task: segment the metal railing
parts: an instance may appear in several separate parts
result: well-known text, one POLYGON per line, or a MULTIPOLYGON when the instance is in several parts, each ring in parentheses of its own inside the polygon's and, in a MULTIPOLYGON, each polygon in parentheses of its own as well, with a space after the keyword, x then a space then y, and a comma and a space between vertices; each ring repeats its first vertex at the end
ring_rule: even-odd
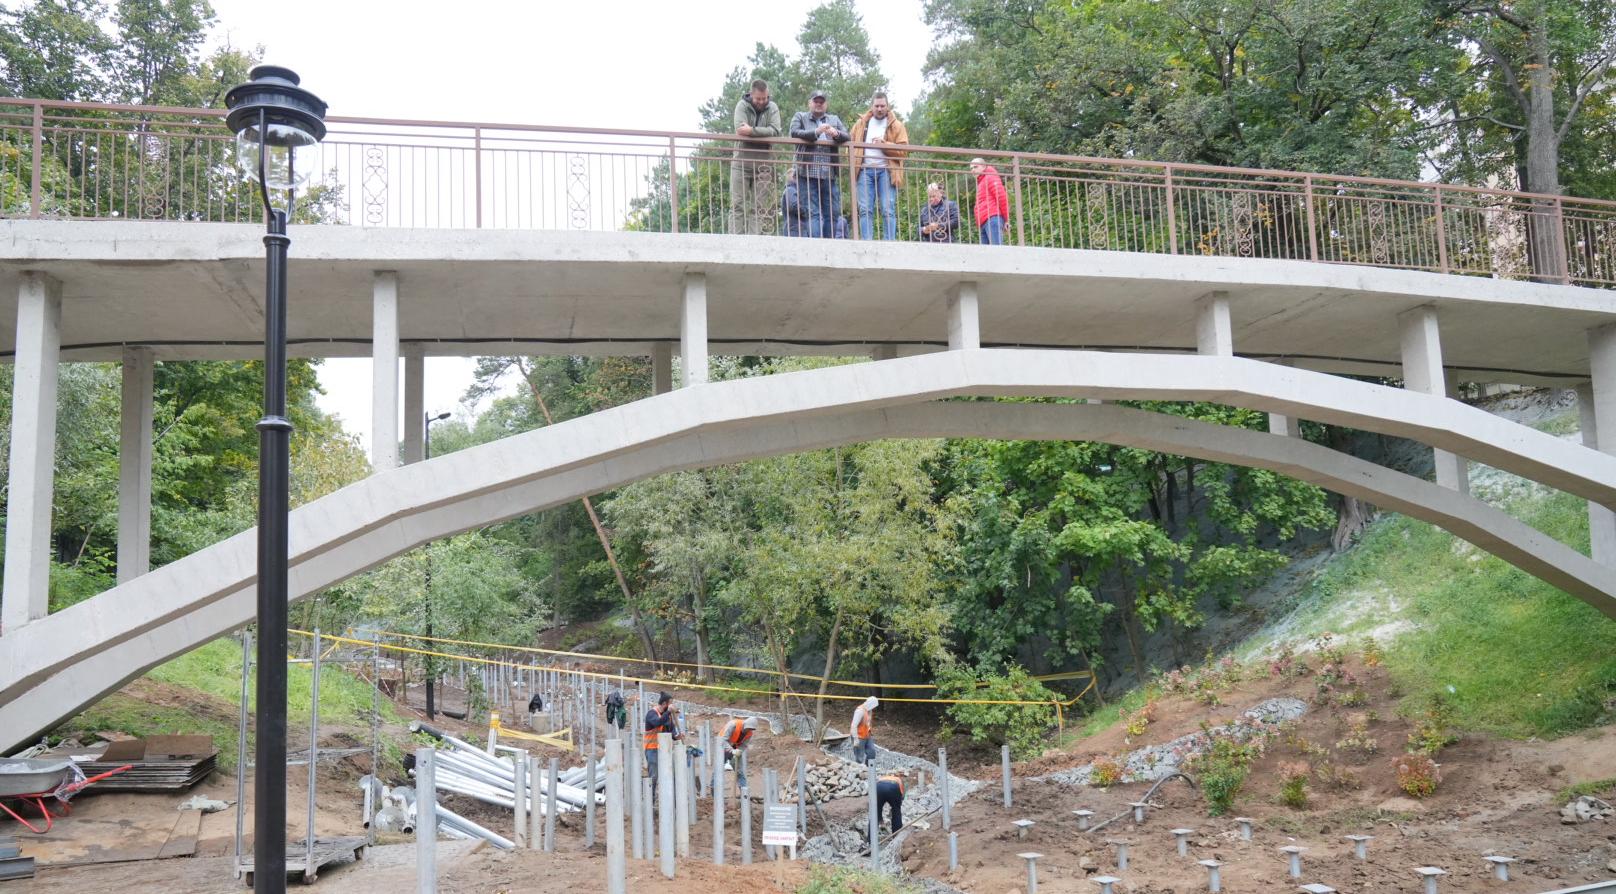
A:
MULTIPOLYGON (((1616 287, 1616 202, 1373 178, 1011 152, 913 146, 906 149, 893 217, 898 240, 938 241, 919 229, 929 183, 937 183, 961 211, 950 242, 981 242, 973 211, 978 186, 968 162, 979 155, 996 168, 1009 200, 1003 240, 1014 245, 1359 264, 1492 277, 1616 287)), ((737 162, 738 138, 731 135, 336 117, 318 150, 314 182, 302 194, 293 220, 375 227, 482 228, 799 235, 809 224, 784 214, 782 199, 801 143, 783 138, 737 162), (752 200, 731 205, 732 175, 749 180, 752 200)), ((0 214, 9 217, 254 222, 262 211, 233 164, 233 140, 217 110, 0 99, 0 214)), ((845 144, 824 179, 801 179, 798 192, 806 197, 830 189, 830 230, 860 239, 856 144, 845 144)), ((872 209, 873 234, 883 232, 880 209, 872 209)))

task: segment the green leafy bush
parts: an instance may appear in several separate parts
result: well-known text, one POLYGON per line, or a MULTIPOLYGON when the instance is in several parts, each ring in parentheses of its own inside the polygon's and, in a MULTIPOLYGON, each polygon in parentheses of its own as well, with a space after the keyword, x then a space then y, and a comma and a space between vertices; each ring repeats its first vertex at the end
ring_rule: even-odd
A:
POLYGON ((951 705, 948 710, 949 719, 969 734, 973 741, 1010 746, 1013 755, 1020 759, 1036 756, 1046 735, 1057 719, 1055 703, 1058 696, 1029 675, 1022 667, 1013 665, 1004 674, 982 673, 960 667, 946 669, 938 675, 938 697, 975 701, 951 705), (1039 704, 992 704, 984 702, 1006 702, 1010 701, 1035 702, 1039 704))
POLYGON ((1310 766, 1305 762, 1287 762, 1280 765, 1281 786, 1278 799, 1282 805, 1296 809, 1305 808, 1308 804, 1307 786, 1311 772, 1310 766))
POLYGON ((1211 748, 1190 762, 1189 768, 1197 777, 1208 806, 1209 814, 1213 816, 1223 815, 1230 810, 1248 775, 1251 763, 1259 753, 1256 744, 1239 742, 1228 736, 1214 737, 1211 748))

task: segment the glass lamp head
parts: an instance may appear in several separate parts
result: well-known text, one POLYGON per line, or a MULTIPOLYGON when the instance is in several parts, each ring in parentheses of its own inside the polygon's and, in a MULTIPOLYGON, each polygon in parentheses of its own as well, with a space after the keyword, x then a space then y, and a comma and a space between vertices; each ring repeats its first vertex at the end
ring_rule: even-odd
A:
POLYGON ((312 93, 300 87, 300 78, 288 68, 260 64, 251 70, 249 82, 235 87, 226 95, 227 123, 236 135, 237 163, 248 178, 261 184, 267 194, 293 189, 306 181, 313 164, 313 149, 326 134, 324 121, 327 105, 312 93))

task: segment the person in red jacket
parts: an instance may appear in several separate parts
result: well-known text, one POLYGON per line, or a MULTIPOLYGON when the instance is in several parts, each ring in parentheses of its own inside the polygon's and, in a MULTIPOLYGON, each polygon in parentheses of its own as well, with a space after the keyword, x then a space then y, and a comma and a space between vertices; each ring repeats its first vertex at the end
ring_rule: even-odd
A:
POLYGON ((970 170, 977 179, 977 189, 975 205, 975 217, 980 233, 980 243, 998 245, 1004 243, 1004 233, 1009 211, 1008 196, 1001 178, 995 168, 979 157, 970 161, 970 170))

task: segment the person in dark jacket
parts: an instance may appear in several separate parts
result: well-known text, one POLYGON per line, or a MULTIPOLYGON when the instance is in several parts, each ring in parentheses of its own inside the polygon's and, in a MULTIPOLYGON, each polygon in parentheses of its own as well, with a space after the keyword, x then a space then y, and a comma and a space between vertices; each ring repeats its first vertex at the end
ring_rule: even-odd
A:
POLYGON ((840 206, 839 173, 839 145, 850 140, 850 134, 840 118, 827 112, 828 98, 823 90, 816 90, 811 98, 809 110, 794 114, 789 132, 790 138, 802 141, 796 152, 799 200, 805 200, 809 210, 809 236, 817 238, 833 238, 835 220, 840 206))
POLYGON ((678 732, 677 713, 672 704, 673 700, 670 694, 662 692, 655 707, 647 711, 644 723, 644 745, 647 770, 650 778, 653 796, 655 798, 658 784, 658 757, 659 747, 658 734, 669 733, 675 741, 683 737, 678 732))
POLYGON ((809 211, 800 194, 796 172, 794 168, 788 171, 781 199, 781 234, 790 237, 805 237, 809 235, 809 211))
POLYGON ((921 209, 919 223, 919 232, 922 240, 937 243, 952 243, 956 240, 955 234, 960 224, 960 212, 957 202, 945 198, 941 184, 934 182, 927 185, 928 202, 921 209))

